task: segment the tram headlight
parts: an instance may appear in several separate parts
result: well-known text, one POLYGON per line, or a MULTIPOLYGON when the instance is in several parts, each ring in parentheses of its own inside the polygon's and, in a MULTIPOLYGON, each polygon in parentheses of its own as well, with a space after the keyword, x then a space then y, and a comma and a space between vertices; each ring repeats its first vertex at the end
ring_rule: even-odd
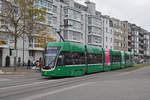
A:
POLYGON ((54 69, 54 66, 51 66, 50 69, 54 69))

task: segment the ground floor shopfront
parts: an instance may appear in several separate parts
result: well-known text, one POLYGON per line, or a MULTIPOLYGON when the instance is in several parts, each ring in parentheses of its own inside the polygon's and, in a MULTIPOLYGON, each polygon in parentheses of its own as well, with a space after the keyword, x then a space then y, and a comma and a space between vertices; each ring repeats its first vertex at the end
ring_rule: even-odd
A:
POLYGON ((0 67, 5 66, 6 62, 6 56, 8 56, 9 51, 7 47, 2 47, 1 45, 0 50, 0 67))
MULTIPOLYGON (((25 66, 27 63, 29 59, 31 62, 31 63, 36 60, 39 60, 39 58, 43 58, 43 54, 44 52, 40 50, 38 51, 39 50, 33 51, 26 49, 24 51, 24 57, 23 54, 23 50, 19 49, 21 50, 17 50, 17 54, 15 55, 17 55, 16 60, 17 65, 21 65, 22 67, 24 61, 25 66), (19 60, 20 58, 20 62, 19 64, 19 60)), ((14 66, 14 61, 15 57, 13 53, 14 53, 12 49, 8 48, 2 48, 1 46, 0 51, 0 67, 5 67, 6 65, 6 60, 7 62, 6 57, 8 56, 10 60, 9 64, 10 66, 14 66)))

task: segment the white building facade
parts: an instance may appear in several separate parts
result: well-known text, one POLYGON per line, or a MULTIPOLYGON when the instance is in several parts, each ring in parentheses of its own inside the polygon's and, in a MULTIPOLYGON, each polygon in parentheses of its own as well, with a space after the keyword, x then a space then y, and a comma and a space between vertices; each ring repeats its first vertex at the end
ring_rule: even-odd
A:
POLYGON ((113 33, 110 23, 111 25, 110 21, 110 17, 108 16, 107 16, 102 15, 102 26, 103 40, 103 48, 112 49, 113 49, 113 33))

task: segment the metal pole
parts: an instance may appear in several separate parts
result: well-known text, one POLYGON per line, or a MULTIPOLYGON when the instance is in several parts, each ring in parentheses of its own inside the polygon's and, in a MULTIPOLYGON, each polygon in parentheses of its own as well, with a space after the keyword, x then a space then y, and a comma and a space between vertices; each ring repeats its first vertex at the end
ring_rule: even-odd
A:
POLYGON ((86 25, 87 21, 87 15, 85 13, 85 73, 87 73, 87 61, 88 63, 87 58, 87 46, 86 48, 87 42, 87 23, 86 25))
POLYGON ((63 37, 59 31, 57 32, 60 37, 60 41, 61 40, 61 38, 64 43, 65 41, 63 37))
POLYGON ((23 67, 24 65, 24 32, 23 34, 23 67))
MULTIPOLYGON (((25 26, 25 12, 23 14, 24 14, 24 18, 23 25, 24 23, 23 30, 23 67, 24 65, 24 40, 25 36, 24 38, 25 26)), ((25 10, 25 9, 24 7, 24 12, 25 10)))
MULTIPOLYGON (((61 32, 62 30, 61 31, 62 21, 62 4, 60 7, 60 32, 58 32, 59 36, 61 36, 60 39, 60 43, 62 38, 61 32)), ((63 39, 63 41, 64 41, 64 40, 63 39)))
POLYGON ((87 25, 86 23, 87 19, 86 21, 87 15, 85 13, 85 45, 87 45, 87 25))

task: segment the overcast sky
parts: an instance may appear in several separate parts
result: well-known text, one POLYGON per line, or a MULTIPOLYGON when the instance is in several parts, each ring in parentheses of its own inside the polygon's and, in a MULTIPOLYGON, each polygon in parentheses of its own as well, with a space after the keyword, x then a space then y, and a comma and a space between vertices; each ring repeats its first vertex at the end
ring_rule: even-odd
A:
MULTIPOLYGON (((96 9, 101 12, 105 15, 109 15, 116 18, 123 20, 127 20, 132 23, 137 24, 137 25, 142 27, 148 30, 149 32, 150 30, 150 0, 89 0, 96 3, 96 9)), ((84 3, 85 0, 74 0, 81 3, 84 3)))

